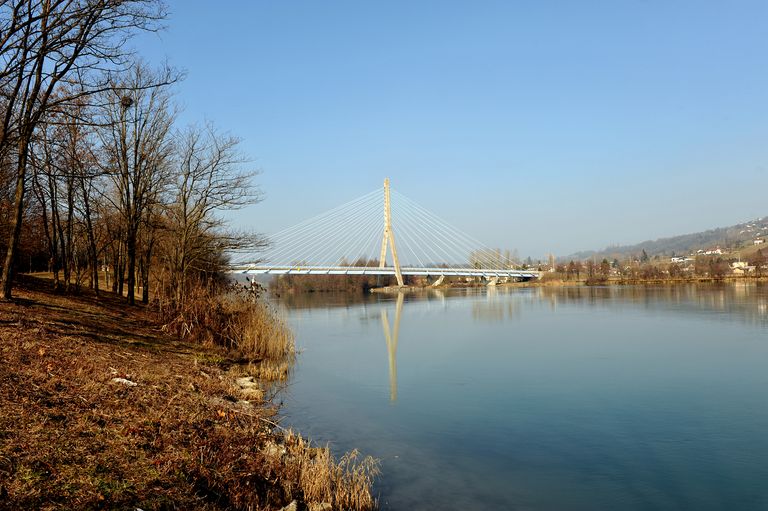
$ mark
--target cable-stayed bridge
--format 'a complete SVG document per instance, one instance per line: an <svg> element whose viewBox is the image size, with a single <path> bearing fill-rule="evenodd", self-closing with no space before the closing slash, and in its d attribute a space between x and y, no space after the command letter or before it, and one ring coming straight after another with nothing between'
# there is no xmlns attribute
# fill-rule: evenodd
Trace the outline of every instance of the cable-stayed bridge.
<svg viewBox="0 0 768 511"><path fill-rule="evenodd" d="M488 248L471 236L453 227L406 196L390 188L388 178L383 187L277 233L270 237L270 247L258 254L240 254L232 258L232 270L248 274L304 275L383 275L396 277L399 287L404 285L404 276L436 277L439 284L446 277L470 277L483 278L494 284L499 280L525 280L539 277L538 271L515 268L513 262L496 250Z"/></svg>

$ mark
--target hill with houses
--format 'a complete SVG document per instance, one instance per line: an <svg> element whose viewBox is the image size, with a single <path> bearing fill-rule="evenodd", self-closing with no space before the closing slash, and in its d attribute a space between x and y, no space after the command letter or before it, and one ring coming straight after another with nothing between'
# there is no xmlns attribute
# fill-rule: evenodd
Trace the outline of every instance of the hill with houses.
<svg viewBox="0 0 768 511"><path fill-rule="evenodd" d="M768 246L768 216L727 227L716 228L705 231L645 241L633 245L617 246L610 246L598 251L581 251L559 259L572 260L582 260L592 258L613 260L633 257L638 258L644 252L650 257L657 256L667 258L678 256L732 252L744 249L751 252L755 248Z"/></svg>

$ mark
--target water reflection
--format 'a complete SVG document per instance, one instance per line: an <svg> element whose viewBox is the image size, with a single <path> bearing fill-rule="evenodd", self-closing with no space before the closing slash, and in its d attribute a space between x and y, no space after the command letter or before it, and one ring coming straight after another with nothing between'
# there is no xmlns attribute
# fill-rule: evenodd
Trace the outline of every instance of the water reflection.
<svg viewBox="0 0 768 511"><path fill-rule="evenodd" d="M399 335L401 314L405 296L404 293L398 293L396 300L394 326L390 331L390 326L386 308L381 308L381 322L387 346L389 367L390 395L390 401L397 401L397 366L396 355Z"/></svg>
<svg viewBox="0 0 768 511"><path fill-rule="evenodd" d="M427 289L423 291L391 294L307 293L287 294L278 298L280 305L292 310L317 309L333 310L341 308L365 322L379 320L387 349L389 382L389 400L394 403L398 399L397 357L401 320L405 303L415 311L420 305L431 311L434 305L446 311L469 306L472 320L479 323L499 323L520 319L530 307L546 304L553 313L562 307L621 309L639 306L654 313L693 314L726 321L739 321L768 327L768 285L761 283L734 283L730 284L705 284L658 286L548 287L518 288L495 287L455 289Z"/></svg>
<svg viewBox="0 0 768 511"><path fill-rule="evenodd" d="M501 291L501 297L497 287L493 286L489 286L485 292L485 300L477 301L472 304L472 317L475 321L488 322L486 321L499 322L514 318L518 311L515 301L509 299L509 293L505 291Z"/></svg>
<svg viewBox="0 0 768 511"><path fill-rule="evenodd" d="M657 312L673 311L677 314L684 313L702 315L731 321L736 320L763 326L768 325L768 284L760 282L737 282L739 283L671 285L654 287L641 286L569 287L538 287L536 297L549 303L553 311L560 304L595 307L606 307L613 308L639 304L649 310Z"/></svg>
<svg viewBox="0 0 768 511"><path fill-rule="evenodd" d="M522 303L547 303L552 310L557 310L558 306L568 304L580 307L617 307L641 305L647 309L657 311L673 310L677 313L705 314L729 320L737 320L764 325L768 324L768 283L760 282L671 285L654 287L644 286L594 286L513 288L501 287L446 289L427 289L417 292L399 293L395 299L410 304L438 304L445 309L450 303L472 297L472 318L481 321L501 321L517 318L523 313ZM275 297L281 305L289 309L336 308L340 307L350 309L360 306L385 306L394 300L391 294L335 293L295 293Z"/></svg>
<svg viewBox="0 0 768 511"><path fill-rule="evenodd" d="M383 476L379 483L383 509L629 509L764 510L767 496L764 482L768 475L768 410L765 406L768 317L768 284L743 284L636 287L561 287L448 289L384 295L294 295L279 298L295 328L302 355L286 394L284 411L291 425L322 441L331 441L339 453L356 447L382 460Z"/></svg>

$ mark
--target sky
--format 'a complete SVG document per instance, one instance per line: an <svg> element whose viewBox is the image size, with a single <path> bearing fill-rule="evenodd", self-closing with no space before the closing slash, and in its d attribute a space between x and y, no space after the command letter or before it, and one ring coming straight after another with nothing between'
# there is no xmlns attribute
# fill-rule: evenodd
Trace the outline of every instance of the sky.
<svg viewBox="0 0 768 511"><path fill-rule="evenodd" d="M520 255L536 258L704 230L768 215L768 2L760 1L478 1L238 1L168 0L170 14L164 32L137 37L132 44L150 64L166 60L187 74L176 90L183 124L207 121L242 138L241 151L250 158L266 200L230 215L234 225L270 234L374 190L389 176L394 188L453 225L491 247L517 249Z"/></svg>

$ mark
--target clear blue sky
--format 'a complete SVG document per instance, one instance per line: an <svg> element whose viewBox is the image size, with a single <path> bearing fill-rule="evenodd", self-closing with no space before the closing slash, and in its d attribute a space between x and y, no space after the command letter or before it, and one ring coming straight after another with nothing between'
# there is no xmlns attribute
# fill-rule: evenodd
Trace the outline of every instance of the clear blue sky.
<svg viewBox="0 0 768 511"><path fill-rule="evenodd" d="M388 175L394 187L446 220L490 245L519 250L521 255L539 257L550 251L560 254L723 226L768 214L768 1L667 1L454 2L448 1L172 1L167 31L134 41L138 49L152 63L166 58L189 75L177 89L185 122L207 119L243 138L243 149L262 172L258 179L267 200L236 214L234 222L269 234L377 188Z"/></svg>

